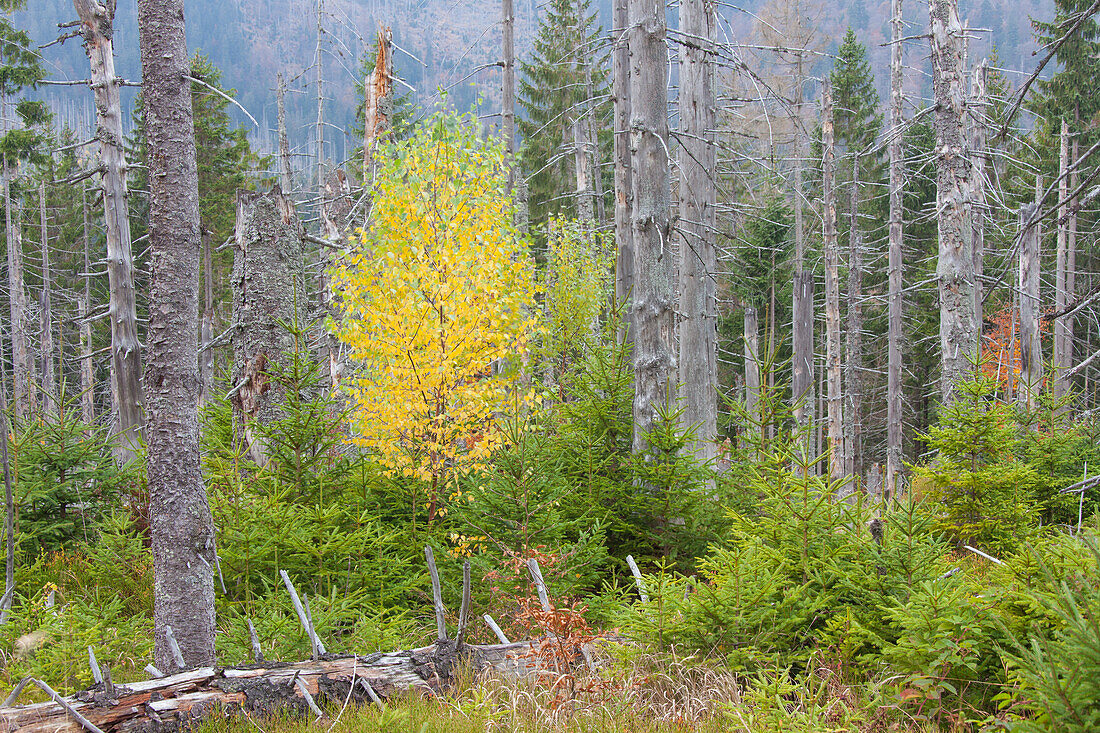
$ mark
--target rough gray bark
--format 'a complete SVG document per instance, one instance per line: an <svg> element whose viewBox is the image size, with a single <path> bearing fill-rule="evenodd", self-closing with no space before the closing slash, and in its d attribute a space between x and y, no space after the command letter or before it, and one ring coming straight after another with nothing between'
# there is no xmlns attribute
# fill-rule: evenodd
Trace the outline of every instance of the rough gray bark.
<svg viewBox="0 0 1100 733"><path fill-rule="evenodd" d="M863 404L863 357L862 334L863 329L862 292L863 264L862 251L863 245L858 216L860 176L858 155L852 150L852 178L850 186L849 243L847 290L847 358L844 366L845 374L844 390L846 419L844 423L845 459L845 472L854 482L863 475L862 424Z"/></svg>
<svg viewBox="0 0 1100 733"><path fill-rule="evenodd" d="M630 70L628 39L629 20L627 0L613 0L613 25L612 80L614 143L615 239L617 246L616 269L616 305L622 309L623 324L620 330L620 337L625 344L633 339L631 323L631 302L633 291L634 254L632 224L633 186L632 182L630 129L631 125Z"/></svg>
<svg viewBox="0 0 1100 733"><path fill-rule="evenodd" d="M1020 365L1019 388L1017 395L1018 402L1030 410L1035 408L1042 383L1043 362L1039 324L1041 312L1039 299L1040 271L1040 241L1039 228L1037 222L1021 232L1018 277L1020 324ZM1036 210L1038 203L1021 206L1019 217L1020 227L1024 227Z"/></svg>
<svg viewBox="0 0 1100 733"><path fill-rule="evenodd" d="M5 496L5 575L4 598L8 599L7 604L0 608L0 625L6 622L8 613L12 600L8 594L14 592L14 523L15 507L8 442L11 429L8 416L7 382L2 349L0 347L0 432L0 458L2 462Z"/></svg>
<svg viewBox="0 0 1100 733"><path fill-rule="evenodd" d="M1069 163L1069 133L1067 120L1063 119L1061 124L1059 166L1059 199L1057 232L1055 302L1055 313L1062 313L1070 302L1069 291L1067 285L1069 227L1068 212L1069 177L1066 173ZM1054 398L1059 401L1069 394L1070 381L1066 374L1072 366L1072 344L1069 325L1072 315L1064 315L1054 319L1053 351L1054 385Z"/></svg>
<svg viewBox="0 0 1100 733"><path fill-rule="evenodd" d="M680 0L679 28L685 39L680 52L679 116L680 120L679 199L679 349L679 401L681 429L695 429L695 441L691 448L699 463L711 463L717 456L717 394L716 185L717 152L715 142L716 97L715 84L715 49L717 18L716 0Z"/></svg>
<svg viewBox="0 0 1100 733"><path fill-rule="evenodd" d="M630 0L628 40L630 67L630 96L632 105L630 131L633 200L632 223L634 252L633 301L632 309L634 382L633 421L634 426L633 447L635 453L646 454L649 449L647 433L655 426L658 411L670 403L672 384L676 370L673 352L673 282L674 260L670 228L670 178L668 150L667 95L668 52L663 0Z"/></svg>
<svg viewBox="0 0 1100 733"><path fill-rule="evenodd" d="M16 420L23 421L36 410L36 404L33 383L34 368L28 338L27 296L24 288L21 215L19 204L10 196L9 171L5 164L2 173L7 238L8 288L13 371L13 407Z"/></svg>
<svg viewBox="0 0 1100 733"><path fill-rule="evenodd" d="M188 666L210 665L214 659L214 526L200 471L197 404L199 387L197 346L200 234L198 184L190 83L186 79L188 61L182 0L138 0L138 21L143 79L143 98L148 148L149 229L152 269L149 303L148 360L145 383L147 390L148 475L151 540L154 562L154 606L155 664L162 669L175 669L165 630L170 625Z"/></svg>
<svg viewBox="0 0 1100 733"><path fill-rule="evenodd" d="M283 324L302 324L304 320L302 228L292 204L276 185L268 194L238 190L234 261L232 280L234 321L235 327L232 340L234 355L232 402L236 435L257 465L264 466L270 455L261 429L281 416L286 390L277 378L280 370L288 365L295 348L295 335Z"/></svg>
<svg viewBox="0 0 1100 733"><path fill-rule="evenodd" d="M322 305L324 314L335 316L337 294L333 291L328 271L335 264L337 254L344 245L351 221L351 214L354 203L351 194L349 179L342 169L337 169L326 178L322 193L321 222L322 237L332 245L325 248L322 254L325 264L325 269L322 275ZM326 346L329 369L329 386L333 389L339 386L344 370L344 361L339 340L332 333L326 333L323 338Z"/></svg>
<svg viewBox="0 0 1100 733"><path fill-rule="evenodd" d="M292 191L292 172L290 156L290 149L286 123L285 95L286 87L282 72L277 72L277 131L279 147L280 173L280 183L283 190L288 193Z"/></svg>
<svg viewBox="0 0 1100 733"><path fill-rule="evenodd" d="M86 191L82 189L83 247L83 258L84 288L78 300L81 394L82 415L84 423L91 425L95 418L95 379L91 345L92 341L91 322L88 318L91 302L90 245L90 222Z"/></svg>
<svg viewBox="0 0 1100 733"><path fill-rule="evenodd" d="M983 321L983 289L982 278L984 270L984 246L986 222L988 215L988 205L986 200L985 179L989 168L987 144L988 118L988 95L987 91L988 61L984 59L974 72L974 109L971 115L972 144L971 148L972 164L972 236L973 248L975 319L980 340Z"/></svg>
<svg viewBox="0 0 1100 733"><path fill-rule="evenodd" d="M935 105L934 125L936 137L937 207L939 250L937 269L940 309L941 385L942 397L944 404L954 402L954 385L971 378L977 358L978 334L974 303L974 271L970 192L971 186L970 163L963 131L966 100L963 68L961 59L964 33L958 16L958 0L930 0L931 43Z"/></svg>
<svg viewBox="0 0 1100 733"><path fill-rule="evenodd" d="M746 304L744 308L744 318L743 331L744 337L745 381L746 395L745 406L750 422L748 429L759 439L763 437L761 430L762 426L762 416L760 406L761 379L760 366L759 335L759 321L757 309L751 305Z"/></svg>
<svg viewBox="0 0 1100 733"><path fill-rule="evenodd" d="M85 50L89 58L96 110L97 136L100 156L107 242L107 260L111 338L112 411L117 435L116 459L123 463L136 458L143 430L145 401L143 396L141 343L138 334L126 177L128 167L125 159L118 77L115 73L112 42L115 2L111 0L103 4L87 0L74 0L74 6L80 18Z"/></svg>
<svg viewBox="0 0 1100 733"><path fill-rule="evenodd" d="M316 149L314 165L315 165L316 186L314 190L319 192L322 186L324 174L324 124L323 117L324 99L323 92L324 86L322 49L322 41L325 30L323 26L324 0L316 0L316 35L315 58L317 88L316 105L315 145Z"/></svg>
<svg viewBox="0 0 1100 733"><path fill-rule="evenodd" d="M904 161L902 148L903 108L902 72L903 68L902 40L903 34L903 11L902 0L892 0L892 34L890 120L891 128L888 146L889 164L888 299L887 428L887 441L885 498L890 499L898 494L900 473L903 469L902 393L902 372L901 341L903 337L903 213Z"/></svg>
<svg viewBox="0 0 1100 733"><path fill-rule="evenodd" d="M587 128L583 115L579 115L573 120L574 165L576 188L578 219L587 227L591 228L594 220L594 202L590 185L591 175L589 168Z"/></svg>
<svg viewBox="0 0 1100 733"><path fill-rule="evenodd" d="M513 0L502 0L502 54L503 58L502 93L502 130L509 162L506 192L511 193L515 179L514 169L515 145L515 63L514 30L515 18Z"/></svg>
<svg viewBox="0 0 1100 733"><path fill-rule="evenodd" d="M824 150L822 186L823 204L823 241L825 276L827 426L830 479L838 484L840 496L846 496L851 492L845 481L845 468L848 463L843 434L841 343L841 322L838 266L839 262L835 182L835 156L833 112L830 87L827 82L822 89L822 142Z"/></svg>
<svg viewBox="0 0 1100 733"><path fill-rule="evenodd" d="M56 373L57 356L53 332L51 268L49 254L48 222L46 212L45 183L39 183L39 202L41 249L40 333L40 385L43 397L42 404L45 413L50 416L56 416L58 412L58 395Z"/></svg>

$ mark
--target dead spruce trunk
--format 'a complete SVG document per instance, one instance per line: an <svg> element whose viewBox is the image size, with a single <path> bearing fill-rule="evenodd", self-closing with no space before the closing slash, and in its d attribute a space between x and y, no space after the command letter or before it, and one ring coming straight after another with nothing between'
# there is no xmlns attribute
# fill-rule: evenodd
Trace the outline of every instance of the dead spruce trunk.
<svg viewBox="0 0 1100 733"><path fill-rule="evenodd" d="M619 334L622 341L628 344L632 339L630 302L632 297L634 257L632 219L633 186L632 182L630 129L631 123L628 34L629 25L628 0L613 0L613 22L612 81L614 141L615 238L617 245L615 295L617 306L622 309L622 326Z"/></svg>
<svg viewBox="0 0 1100 733"><path fill-rule="evenodd" d="M242 442L257 465L266 465L269 455L261 429L281 416L284 392L280 371L287 366L296 347L295 335L285 324L295 324L304 329L302 228L291 202L276 185L268 194L238 190L234 259L232 279L234 330L232 340L234 359L231 396L236 438Z"/></svg>
<svg viewBox="0 0 1100 733"><path fill-rule="evenodd" d="M327 316L336 316L337 296L332 287L328 270L335 265L340 252L345 248L348 232L351 227L351 216L354 202L348 177L342 169L337 169L326 177L322 192L321 223L322 237L330 244L322 250L323 268L321 282L322 313ZM334 390L339 386L344 369L344 362L339 341L332 333L323 333L322 338L329 374L329 387Z"/></svg>
<svg viewBox="0 0 1100 733"><path fill-rule="evenodd" d="M154 562L154 606L155 664L165 670L176 669L167 633L172 629L186 665L211 665L214 659L214 526L200 470L198 414L198 310L200 231L197 166L184 20L183 0L138 0L138 22L143 79L143 98L148 146L149 232L152 268L146 377L148 457L151 539Z"/></svg>
<svg viewBox="0 0 1100 733"><path fill-rule="evenodd" d="M937 270L940 310L941 383L942 399L945 404L953 402L955 385L971 377L977 356L978 330L975 318L973 245L971 223L970 164L963 132L966 102L962 54L964 35L958 12L958 0L930 0L931 43L935 105L934 125L936 140L937 198L939 248Z"/></svg>
<svg viewBox="0 0 1100 733"><path fill-rule="evenodd" d="M851 493L850 487L845 481L846 452L843 435L841 325L838 265L839 261L835 183L835 157L833 111L829 85L825 83L822 93L822 139L824 151L822 192L824 213L823 240L825 276L827 428L830 479L837 484L838 495L844 497Z"/></svg>
<svg viewBox="0 0 1100 733"><path fill-rule="evenodd" d="M112 40L115 2L97 3L90 0L73 0L80 19L85 49L89 59L94 96L104 199L111 336L112 411L118 436L116 456L120 463L134 459L142 436L145 402L143 393L141 344L138 337L136 302L128 206L127 176L118 81L115 72ZM187 73L186 63L181 62L182 73Z"/></svg>
<svg viewBox="0 0 1100 733"><path fill-rule="evenodd" d="M630 129L633 200L632 223L634 254L633 301L632 305L634 382L633 421L634 425L633 450L640 455L649 453L648 432L655 427L659 411L670 402L676 370L673 353L673 288L674 256L670 234L670 183L666 86L668 66L664 3L658 0L630 0L628 40L632 113Z"/></svg>
<svg viewBox="0 0 1100 733"><path fill-rule="evenodd" d="M900 473L903 469L902 374L901 341L903 337L903 214L904 161L902 145L903 105L903 50L902 46L903 28L902 0L892 0L892 43L891 60L890 137L888 145L889 165L888 289L887 434L885 498L890 499L898 494Z"/></svg>
<svg viewBox="0 0 1100 733"><path fill-rule="evenodd" d="M1039 327L1041 314L1039 298L1040 274L1040 240L1039 223L1030 221L1037 215L1038 200L1033 204L1024 205L1019 212L1020 227L1024 229L1020 233L1020 247L1018 277L1018 287L1020 322L1020 369L1018 402L1029 410L1034 410L1042 384L1043 360Z"/></svg>
<svg viewBox="0 0 1100 733"><path fill-rule="evenodd" d="M715 66L716 2L712 0L680 0L680 29L687 39L681 50L680 82L679 241L680 257L679 282L679 406L682 410L680 421L682 430L694 429L694 441L689 446L699 463L711 463L717 455L717 392L716 183L717 155L715 141L716 98L715 93Z"/></svg>
<svg viewBox="0 0 1100 733"><path fill-rule="evenodd" d="M39 204L41 247L40 335L40 385L42 392L42 402L45 413L50 416L56 416L59 408L58 401L59 397L56 373L57 356L53 331L51 266L49 256L49 237L46 207L45 184L39 183Z"/></svg>
<svg viewBox="0 0 1100 733"><path fill-rule="evenodd" d="M21 422L34 412L36 403L33 384L33 361L30 355L27 312L28 308L26 292L24 288L21 213L18 203L10 195L10 171L5 163L3 167L3 189L7 237L8 293L11 334L13 373L13 409L15 418Z"/></svg>

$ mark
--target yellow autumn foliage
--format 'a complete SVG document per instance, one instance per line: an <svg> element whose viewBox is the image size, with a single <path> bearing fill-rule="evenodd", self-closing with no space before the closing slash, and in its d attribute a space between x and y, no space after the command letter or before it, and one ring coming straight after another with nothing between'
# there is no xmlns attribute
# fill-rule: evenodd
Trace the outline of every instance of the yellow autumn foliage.
<svg viewBox="0 0 1100 733"><path fill-rule="evenodd" d="M341 315L333 330L347 347L358 371L347 383L354 402L355 442L376 450L384 464L394 472L422 480L430 486L430 515L434 517L441 490L455 477L483 464L501 441L493 416L530 395L518 393L517 374L535 327L535 278L526 243L513 226L513 202L504 192L506 172L502 147L479 138L476 122L441 112L419 128L413 137L381 153L369 226L331 274L340 299Z"/></svg>

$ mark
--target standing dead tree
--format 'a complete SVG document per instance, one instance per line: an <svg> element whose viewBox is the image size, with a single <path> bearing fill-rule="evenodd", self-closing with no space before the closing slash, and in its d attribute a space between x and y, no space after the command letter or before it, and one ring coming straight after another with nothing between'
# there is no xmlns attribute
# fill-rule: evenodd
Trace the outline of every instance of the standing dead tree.
<svg viewBox="0 0 1100 733"><path fill-rule="evenodd" d="M303 229L291 202L276 185L268 194L238 190L233 274L232 278L234 331L232 340L234 355L232 400L236 435L257 465L266 465L270 454L261 428L281 416L284 388L280 381L281 373L296 348L296 335L288 326L303 323L304 285L302 242Z"/></svg>
<svg viewBox="0 0 1100 733"><path fill-rule="evenodd" d="M92 0L74 0L74 6L80 18L85 50L89 58L96 111L96 135L99 145L107 241L107 263L111 336L111 363L112 409L117 435L116 457L123 462L134 459L140 444L144 422L144 405L141 344L138 338L136 301L126 178L127 171L119 93L120 84L114 69L113 43L115 0L99 3Z"/></svg>
<svg viewBox="0 0 1100 733"><path fill-rule="evenodd" d="M887 433L885 496L888 500L897 495L900 472L903 466L902 383L901 343L903 336L903 214L904 158L902 149L903 109L902 71L903 61L903 0L892 0L892 35L889 158L888 292Z"/></svg>
<svg viewBox="0 0 1100 733"><path fill-rule="evenodd" d="M632 297L634 257L632 222L633 192L630 141L631 112L630 57L628 43L629 15L628 0L613 0L613 24L612 81L614 140L615 236L617 247L615 293L617 306L624 309L624 324L620 336L627 344L633 339L629 304Z"/></svg>
<svg viewBox="0 0 1100 733"><path fill-rule="evenodd" d="M964 35L958 12L958 0L930 0L931 44L935 103L934 126L936 139L937 209L939 248L937 268L940 310L941 383L942 398L945 403L953 402L955 385L969 378L973 372L978 346L978 325L975 319L975 291L973 237L971 225L971 167L964 134L964 116L966 111L965 70L962 66Z"/></svg>
<svg viewBox="0 0 1100 733"><path fill-rule="evenodd" d="M843 428L841 329L839 282L839 264L835 180L835 156L833 112L830 87L827 82L822 91L822 141L824 158L822 163L823 229L823 242L825 271L827 429L830 479L839 485L844 479L847 462ZM841 491L842 496L851 492L845 486Z"/></svg>

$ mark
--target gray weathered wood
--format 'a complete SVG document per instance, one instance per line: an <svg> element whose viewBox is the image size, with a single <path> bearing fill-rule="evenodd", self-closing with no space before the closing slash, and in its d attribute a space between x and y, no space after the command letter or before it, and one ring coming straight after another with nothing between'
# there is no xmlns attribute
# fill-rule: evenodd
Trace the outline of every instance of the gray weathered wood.
<svg viewBox="0 0 1100 733"><path fill-rule="evenodd" d="M1069 163L1069 128L1068 123L1064 118L1061 123L1059 165L1059 198L1056 249L1055 286L1055 313L1062 313L1070 303L1068 283L1069 237L1068 205L1069 185L1068 167ZM1067 374L1072 365L1073 344L1071 339L1073 314L1067 314L1054 320L1053 348L1054 398L1060 400L1069 394L1070 380Z"/></svg>
<svg viewBox="0 0 1100 733"><path fill-rule="evenodd" d="M94 683L103 683L103 675L97 660L92 646L88 646L89 663L92 673Z"/></svg>
<svg viewBox="0 0 1100 733"><path fill-rule="evenodd" d="M964 73L961 60L964 35L958 12L958 0L929 0L935 114L933 122L936 136L937 210L939 245L937 275L939 283L941 370L941 390L944 403L954 402L954 385L971 378L977 358L978 330L975 318L974 287L973 234L971 227L970 162L963 127L966 104Z"/></svg>
<svg viewBox="0 0 1100 733"><path fill-rule="evenodd" d="M1040 321L1041 313L1039 297L1040 274L1040 239L1037 221L1031 223L1020 235L1018 282L1020 325L1020 371L1017 401L1031 411L1035 408L1042 385L1043 359L1041 344ZM1020 226L1025 227L1035 216L1037 203L1022 206L1019 215Z"/></svg>
<svg viewBox="0 0 1100 733"><path fill-rule="evenodd" d="M515 144L515 60L514 31L515 17L513 0L501 0L502 24L502 61L503 65L502 84L502 132L508 157L508 174L505 192L511 193L515 182L514 161L516 149Z"/></svg>
<svg viewBox="0 0 1100 733"><path fill-rule="evenodd" d="M113 50L115 2L98 3L91 0L74 0L74 6L80 19L85 51L89 59L96 111L96 136L99 144L107 244L107 261L111 330L112 411L119 439L116 443L116 457L121 463L134 459L139 449L145 417L145 401L142 376L142 347L138 334L134 271L128 204L127 175L128 167L125 155L119 79L115 71ZM182 76L188 72L186 55L176 62ZM177 80L176 85L186 86L189 100L191 87ZM146 113L147 124L151 115Z"/></svg>
<svg viewBox="0 0 1100 733"><path fill-rule="evenodd" d="M532 581L536 588L543 611L548 613L552 611L553 607L550 603L548 593L539 564L535 558L528 558L527 565Z"/></svg>
<svg viewBox="0 0 1100 733"><path fill-rule="evenodd" d="M837 224L835 180L835 156L833 112L830 86L826 81L822 93L822 142L824 151L823 168L823 241L825 272L827 426L830 479L837 483L840 496L846 496L851 492L845 483L845 449L843 435L840 296L839 291Z"/></svg>
<svg viewBox="0 0 1100 733"><path fill-rule="evenodd" d="M64 709L69 716L79 724L79 726L90 733L104 733L99 727L92 723L84 716L69 702L56 693L48 684L43 681L36 679L32 681L41 689L58 705Z"/></svg>
<svg viewBox="0 0 1100 733"><path fill-rule="evenodd" d="M252 619L247 619L247 625L249 632L252 655L253 661L256 663L262 663L264 660L257 632L251 620Z"/></svg>
<svg viewBox="0 0 1100 733"><path fill-rule="evenodd" d="M643 603L649 603L649 598L644 579L636 562L632 555L627 555L626 561L635 580L639 595Z"/></svg>
<svg viewBox="0 0 1100 733"><path fill-rule="evenodd" d="M294 608L301 624L306 632L310 640L312 648L319 649L320 653L325 653L324 647L317 635L300 597L288 575L285 570L280 570L279 573L282 579L290 597Z"/></svg>
<svg viewBox="0 0 1100 733"><path fill-rule="evenodd" d="M469 609L471 601L471 566L468 560L463 564L463 588L460 608L458 629L456 633L456 645L461 647L464 641L468 620Z"/></svg>
<svg viewBox="0 0 1100 733"><path fill-rule="evenodd" d="M490 614L484 614L483 619L497 637L501 644L508 644L510 643L507 637Z"/></svg>
<svg viewBox="0 0 1100 733"><path fill-rule="evenodd" d="M903 216L904 160L902 140L904 122L903 103L903 0L892 0L891 26L892 30L890 116L890 129L888 146L889 168L888 284L887 426L886 472L884 494L888 501L897 495L903 465L903 430L902 421L903 395L901 343L903 336Z"/></svg>
<svg viewBox="0 0 1100 733"><path fill-rule="evenodd" d="M449 638L446 631L445 609L442 599L441 589L438 572L435 561L434 554L430 546L425 546L424 552L429 571L432 586L433 604L436 618L437 630L437 637L439 641L445 641Z"/></svg>
<svg viewBox="0 0 1100 733"><path fill-rule="evenodd" d="M49 233L46 203L45 182L40 182L38 189L39 199L41 267L40 311L39 315L40 331L39 345L40 359L39 375L43 410L47 415L56 416L59 408L58 402L59 398L56 367L58 358L55 347L52 307L52 279L49 252Z"/></svg>
<svg viewBox="0 0 1100 733"><path fill-rule="evenodd" d="M167 643L176 667L180 669L185 669L186 665L171 625L166 625L164 631Z"/></svg>
<svg viewBox="0 0 1100 733"><path fill-rule="evenodd" d="M617 248L615 293L617 306L622 309L623 324L618 335L623 342L629 344L632 339L632 314L630 304L633 292L634 251L633 247L632 214L633 191L630 148L631 104L630 94L628 33L629 25L628 0L613 0L612 57L612 78L614 154L615 224L615 239Z"/></svg>

